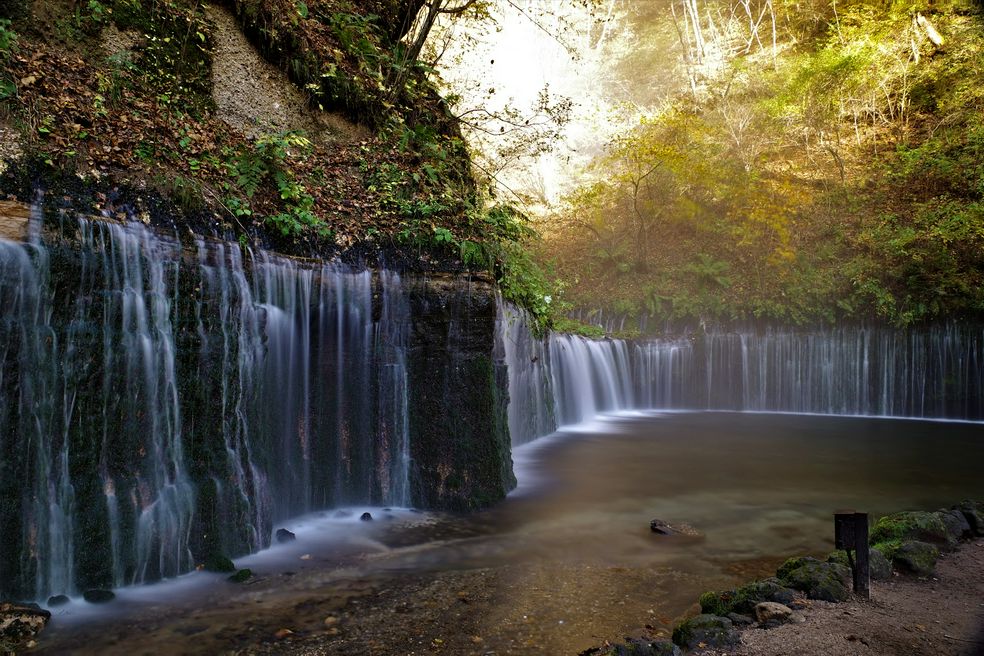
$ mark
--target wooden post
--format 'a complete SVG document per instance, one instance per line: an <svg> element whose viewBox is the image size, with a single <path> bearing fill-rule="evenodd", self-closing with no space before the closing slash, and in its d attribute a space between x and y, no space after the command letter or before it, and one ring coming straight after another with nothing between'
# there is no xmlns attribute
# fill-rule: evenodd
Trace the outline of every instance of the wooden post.
<svg viewBox="0 0 984 656"><path fill-rule="evenodd" d="M855 593L865 598L870 598L870 578L869 547L868 543L869 535L868 517L867 513L861 513L850 510L835 512L835 548L846 550L853 577L853 588ZM852 559L852 550L855 555Z"/></svg>
<svg viewBox="0 0 984 656"><path fill-rule="evenodd" d="M869 522L867 513L855 513L854 517L856 565L853 572L854 576L853 580L855 593L865 598L870 598L870 575L869 552Z"/></svg>

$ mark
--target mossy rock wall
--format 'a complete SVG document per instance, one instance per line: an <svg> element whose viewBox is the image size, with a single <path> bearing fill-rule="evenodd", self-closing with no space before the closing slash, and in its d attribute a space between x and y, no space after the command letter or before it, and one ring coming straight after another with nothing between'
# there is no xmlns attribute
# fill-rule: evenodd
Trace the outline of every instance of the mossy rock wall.
<svg viewBox="0 0 984 656"><path fill-rule="evenodd" d="M463 285L454 277L432 276L417 279L411 288L411 313L414 318L409 359L410 386L412 392L410 412L414 485L414 497L423 506L461 510L484 507L501 499L515 486L506 413L508 398L505 361L493 359L490 347L495 337L496 299L492 285L485 279L472 280Z"/></svg>

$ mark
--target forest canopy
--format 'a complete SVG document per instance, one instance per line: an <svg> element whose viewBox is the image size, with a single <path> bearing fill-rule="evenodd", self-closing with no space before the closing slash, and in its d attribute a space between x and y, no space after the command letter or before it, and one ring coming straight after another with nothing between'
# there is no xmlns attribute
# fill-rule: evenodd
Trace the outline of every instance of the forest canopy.
<svg viewBox="0 0 984 656"><path fill-rule="evenodd" d="M980 4L965 2L787 2L780 0L681 0L646 16L649 33L677 39L666 51L677 53L678 87L611 140L587 167L584 180L543 223L540 260L553 274L566 302L560 306L648 320L774 320L801 324L845 318L907 324L942 317L979 315L984 308L984 130L983 121L984 27ZM647 75L636 56L621 61L628 76Z"/></svg>

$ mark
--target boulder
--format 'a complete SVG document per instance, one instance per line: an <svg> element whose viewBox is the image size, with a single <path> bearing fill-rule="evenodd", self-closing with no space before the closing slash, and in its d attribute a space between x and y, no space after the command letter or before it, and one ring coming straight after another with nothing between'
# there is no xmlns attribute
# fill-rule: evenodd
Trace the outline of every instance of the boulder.
<svg viewBox="0 0 984 656"><path fill-rule="evenodd" d="M785 605L773 602L761 602L755 606L754 610L756 619L760 623L765 623L773 621L777 621L783 623L789 622L793 614L792 609Z"/></svg>
<svg viewBox="0 0 984 656"><path fill-rule="evenodd" d="M878 550L873 547L869 549L869 562L870 576L872 580L886 580L891 578L893 570L892 565L888 558Z"/></svg>
<svg viewBox="0 0 984 656"><path fill-rule="evenodd" d="M55 595L49 597L47 601L47 606L52 608L62 606L67 604L71 601L68 596L63 594Z"/></svg>
<svg viewBox="0 0 984 656"><path fill-rule="evenodd" d="M114 600L116 596L112 591L103 589L89 589L84 592L83 595L84 600L90 603L97 604L107 603Z"/></svg>
<svg viewBox="0 0 984 656"><path fill-rule="evenodd" d="M681 656L682 652L675 644L666 640L659 640L651 641L637 638L628 640L626 644L617 644L594 648L581 652L581 656Z"/></svg>
<svg viewBox="0 0 984 656"><path fill-rule="evenodd" d="M731 612L726 615L727 618L731 620L734 626L745 626L750 625L754 622L753 618L747 615Z"/></svg>
<svg viewBox="0 0 984 656"><path fill-rule="evenodd" d="M207 571L221 573L232 573L236 571L236 568L232 560L225 556L220 554L212 554L204 561L203 568Z"/></svg>
<svg viewBox="0 0 984 656"><path fill-rule="evenodd" d="M777 574L780 580L785 586L804 592L809 598L833 602L845 601L850 597L851 573L849 568L838 563L822 562L810 557L788 559L779 569Z"/></svg>
<svg viewBox="0 0 984 656"><path fill-rule="evenodd" d="M695 649L700 645L714 648L734 646L740 643L740 635L733 627L732 621L725 617L706 614L702 614L682 622L675 627L673 633L673 642L685 649Z"/></svg>
<svg viewBox="0 0 984 656"><path fill-rule="evenodd" d="M362 521L372 521L373 519L372 515L368 512L364 512L360 517L361 522Z"/></svg>
<svg viewBox="0 0 984 656"><path fill-rule="evenodd" d="M244 583L252 577L252 573L250 569L245 568L239 570L234 574L228 577L228 581L235 583Z"/></svg>
<svg viewBox="0 0 984 656"><path fill-rule="evenodd" d="M733 613L748 615L754 614L754 608L758 603L766 601L788 604L803 595L796 591L786 587L777 579L771 578L759 581L755 581L733 590L718 592L706 592L700 596L699 601L702 613L724 616Z"/></svg>
<svg viewBox="0 0 984 656"><path fill-rule="evenodd" d="M967 517L960 511L956 509L940 510L934 513L938 515L943 522L953 542L972 537L973 531Z"/></svg>
<svg viewBox="0 0 984 656"><path fill-rule="evenodd" d="M683 523L672 524L660 519L653 519L650 523L650 527L651 531L660 535L680 535L692 537L702 537L702 534L689 524Z"/></svg>
<svg viewBox="0 0 984 656"><path fill-rule="evenodd" d="M909 541L892 541L875 545L886 557L890 559L895 568L901 572L915 574L919 576L931 576L940 553L936 546L920 541L911 540Z"/></svg>
<svg viewBox="0 0 984 656"><path fill-rule="evenodd" d="M896 540L903 541L914 540L945 547L955 545L955 540L951 538L943 521L936 513L921 511L908 511L890 514L879 519L872 529L869 542L875 544Z"/></svg>
<svg viewBox="0 0 984 656"><path fill-rule="evenodd" d="M27 604L0 602L0 649L14 651L14 647L31 640L44 629L51 617L51 613L38 607L34 604Z"/></svg>
<svg viewBox="0 0 984 656"><path fill-rule="evenodd" d="M984 503L969 500L965 500L954 506L953 508L960 511L967 520L973 535L980 537L984 535Z"/></svg>
<svg viewBox="0 0 984 656"><path fill-rule="evenodd" d="M869 547L869 564L870 576L872 580L885 580L892 577L892 567L890 562L883 554L883 553L874 547ZM838 550L831 553L827 558L827 562L834 563L849 567L849 563L846 552L842 550Z"/></svg>
<svg viewBox="0 0 984 656"><path fill-rule="evenodd" d="M290 542L296 540L296 535L292 532L284 528L281 528L276 531L275 536L277 543L285 543Z"/></svg>

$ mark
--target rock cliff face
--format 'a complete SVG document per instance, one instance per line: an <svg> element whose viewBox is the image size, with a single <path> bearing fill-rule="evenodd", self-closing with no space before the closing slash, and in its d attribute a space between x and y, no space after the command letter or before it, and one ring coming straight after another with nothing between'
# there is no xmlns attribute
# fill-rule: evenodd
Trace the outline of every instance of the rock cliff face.
<svg viewBox="0 0 984 656"><path fill-rule="evenodd" d="M490 281L461 274L424 274L284 258L271 253L243 251L238 244L197 238L181 242L137 224L65 218L48 223L35 243L0 242L0 433L0 596L37 597L153 580L187 571L214 555L238 556L268 545L277 522L314 510L347 505L387 505L456 510L482 507L502 498L514 483L505 415L505 364L493 356L497 297Z"/></svg>

